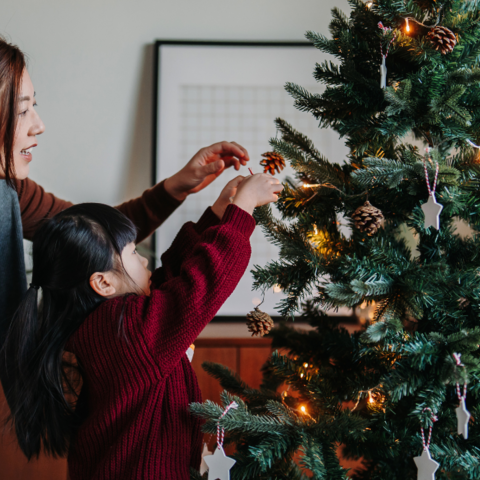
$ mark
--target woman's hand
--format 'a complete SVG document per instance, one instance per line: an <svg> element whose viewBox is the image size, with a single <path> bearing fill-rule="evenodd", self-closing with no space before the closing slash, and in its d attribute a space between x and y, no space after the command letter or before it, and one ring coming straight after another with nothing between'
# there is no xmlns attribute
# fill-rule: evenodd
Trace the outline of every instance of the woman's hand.
<svg viewBox="0 0 480 480"><path fill-rule="evenodd" d="M247 176L240 184L237 189L237 192L232 202L247 212L252 214L255 207L261 206L278 200L278 195L284 188L278 179L268 174L261 173L251 176Z"/></svg>
<svg viewBox="0 0 480 480"><path fill-rule="evenodd" d="M238 171L241 165L245 165L249 160L249 156L247 150L243 147L235 142L220 142L199 150L189 162L178 172L165 180L165 188L169 194L180 201L184 200L189 194L199 192L213 181L227 168L232 166Z"/></svg>
<svg viewBox="0 0 480 480"><path fill-rule="evenodd" d="M240 175L226 184L220 195L213 205L212 210L220 220L223 218L223 215L227 207L231 202L231 198L236 195L238 186L241 184L245 177Z"/></svg>

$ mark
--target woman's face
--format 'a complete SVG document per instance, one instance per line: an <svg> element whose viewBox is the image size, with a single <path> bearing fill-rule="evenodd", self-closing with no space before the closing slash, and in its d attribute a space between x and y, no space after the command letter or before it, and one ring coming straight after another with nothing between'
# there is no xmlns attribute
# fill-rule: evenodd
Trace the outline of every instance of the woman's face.
<svg viewBox="0 0 480 480"><path fill-rule="evenodd" d="M35 94L32 82L26 68L22 76L19 100L17 107L17 122L13 150L13 158L16 178L20 180L27 178L29 173L29 165L32 160L32 150L37 145L36 136L44 132L45 126L35 110L36 102L34 96ZM4 177L3 169L0 166L0 178Z"/></svg>

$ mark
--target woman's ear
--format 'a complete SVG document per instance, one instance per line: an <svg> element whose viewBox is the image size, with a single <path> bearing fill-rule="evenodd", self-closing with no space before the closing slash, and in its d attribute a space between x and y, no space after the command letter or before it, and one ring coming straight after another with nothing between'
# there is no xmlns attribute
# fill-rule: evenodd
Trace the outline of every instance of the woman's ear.
<svg viewBox="0 0 480 480"><path fill-rule="evenodd" d="M104 297L109 297L115 295L116 291L115 285L114 276L112 272L106 272L104 273L100 272L96 272L91 275L89 282L92 289L98 294Z"/></svg>

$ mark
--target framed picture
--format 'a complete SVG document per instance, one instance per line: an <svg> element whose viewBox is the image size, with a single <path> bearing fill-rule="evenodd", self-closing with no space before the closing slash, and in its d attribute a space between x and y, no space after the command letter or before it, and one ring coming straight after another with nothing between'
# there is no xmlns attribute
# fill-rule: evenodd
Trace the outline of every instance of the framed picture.
<svg viewBox="0 0 480 480"><path fill-rule="evenodd" d="M155 105L153 159L153 184L174 174L201 148L220 141L236 141L248 150L250 157L249 166L255 174L264 170L259 164L262 153L270 150L269 139L276 136L275 118L280 117L291 123L295 128L310 137L321 152L332 161L341 162L348 151L336 132L318 128L318 123L311 114L295 110L293 100L284 89L285 82L293 82L301 85L311 92L321 92L323 87L313 79L314 64L325 61L327 57L307 42L294 43L188 42L158 40L155 45L154 92ZM266 240L261 228L257 228L252 237L252 257L248 268L237 288L218 313L221 318L244 318L249 311L263 300L261 309L273 316L279 315L274 307L284 295L278 287L266 292L252 291L253 280L250 272L255 265L263 265L279 256L276 248ZM188 221L197 221L207 207L212 205L227 182L239 174L249 175L246 166L239 171L227 170L206 189L188 198L184 203L156 232L155 249L157 259L167 249L183 224ZM277 177L282 181L294 171L288 167ZM351 312L338 312L345 316Z"/></svg>

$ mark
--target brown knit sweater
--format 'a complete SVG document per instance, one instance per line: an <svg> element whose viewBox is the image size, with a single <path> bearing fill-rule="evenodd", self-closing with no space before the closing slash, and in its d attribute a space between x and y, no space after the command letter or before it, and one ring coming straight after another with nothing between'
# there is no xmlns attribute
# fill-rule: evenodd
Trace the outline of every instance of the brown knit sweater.
<svg viewBox="0 0 480 480"><path fill-rule="evenodd" d="M162 182L147 190L139 197L123 203L116 208L126 215L138 227L137 243L141 242L163 223L181 203L165 191L164 182ZM47 192L30 178L16 182L16 187L19 199L24 238L30 240L43 219L52 217L61 211L73 205L71 202L62 200Z"/></svg>

